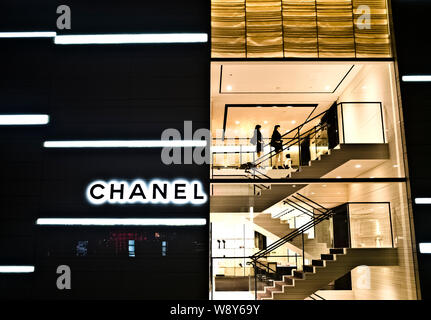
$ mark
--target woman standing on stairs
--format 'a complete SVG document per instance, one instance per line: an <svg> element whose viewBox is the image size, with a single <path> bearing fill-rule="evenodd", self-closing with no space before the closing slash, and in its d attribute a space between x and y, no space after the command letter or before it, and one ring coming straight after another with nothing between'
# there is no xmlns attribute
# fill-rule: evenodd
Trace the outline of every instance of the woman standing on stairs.
<svg viewBox="0 0 431 320"><path fill-rule="evenodd" d="M255 128L253 136L251 139L251 143L255 145L256 145L256 147L257 159L259 159L261 157L263 148L263 141L262 134L260 130L261 129L261 125L256 125ZM257 166L260 167L260 166L261 165Z"/></svg>
<svg viewBox="0 0 431 320"><path fill-rule="evenodd" d="M282 150L283 149L282 142L282 137L280 133L279 132L280 125L275 125L274 130L271 137L271 141L270 144L274 149L275 154L273 162L273 169L283 169L283 166L281 158L283 153Z"/></svg>

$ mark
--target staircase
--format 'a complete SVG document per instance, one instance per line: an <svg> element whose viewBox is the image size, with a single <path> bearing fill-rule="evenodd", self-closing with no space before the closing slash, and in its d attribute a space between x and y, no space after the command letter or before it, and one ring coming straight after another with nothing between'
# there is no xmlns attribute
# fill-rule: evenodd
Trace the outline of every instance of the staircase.
<svg viewBox="0 0 431 320"><path fill-rule="evenodd" d="M389 148L387 144L340 144L339 149L335 149L329 150L329 153L321 156L318 159L310 161L310 166L301 166L299 171L287 173L289 170L270 170L266 172L266 176L271 177L270 171L274 171L278 173L286 171L286 178L300 179L315 178L319 178L351 160L385 160L389 159ZM255 212L261 212L307 186L307 184L298 184L294 185L286 184L271 184L271 188L260 190L260 195L246 196L225 195L221 196L212 196L210 206L212 212L245 212L249 211L250 206L253 206ZM263 178L258 180L261 184L265 182Z"/></svg>
<svg viewBox="0 0 431 320"><path fill-rule="evenodd" d="M274 217L269 213L261 213L253 218L253 223L268 232L279 238L283 238L284 236L298 230L295 228L291 228L287 222L281 219L283 215L291 212L291 210L299 210L313 218L317 214L326 214L331 210L321 206L299 193L297 193L285 199L285 203L288 207L288 208L279 213ZM308 234L304 234L304 247L302 241L302 237L295 237L286 243L289 249L301 255L302 255L303 246L305 250L305 258L310 260L319 257L321 253L327 251L328 247L326 243L319 243L316 238L309 238Z"/></svg>
<svg viewBox="0 0 431 320"><path fill-rule="evenodd" d="M358 266L362 265L373 266L393 266L398 265L397 248L345 248L343 249L330 249L329 254L322 254L320 259L312 260L312 265L303 265L303 271L292 270L292 275L287 276L283 276L281 281L274 281L272 286L265 286L264 291L257 294L258 300L303 300L325 286L341 277Z"/></svg>

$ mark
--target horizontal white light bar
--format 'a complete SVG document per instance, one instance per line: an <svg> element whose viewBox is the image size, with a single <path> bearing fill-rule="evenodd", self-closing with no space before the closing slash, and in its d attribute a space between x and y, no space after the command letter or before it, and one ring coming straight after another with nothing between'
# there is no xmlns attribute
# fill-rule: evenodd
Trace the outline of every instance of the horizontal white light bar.
<svg viewBox="0 0 431 320"><path fill-rule="evenodd" d="M407 76L402 76L402 81L407 82L430 82L431 80L431 75L409 75Z"/></svg>
<svg viewBox="0 0 431 320"><path fill-rule="evenodd" d="M206 219L200 218L193 218L173 219L169 218L163 219L130 218L39 218L36 222L37 225L72 225L95 226L201 226L206 225Z"/></svg>
<svg viewBox="0 0 431 320"><path fill-rule="evenodd" d="M56 36L56 32L0 32L0 38L53 38Z"/></svg>
<svg viewBox="0 0 431 320"><path fill-rule="evenodd" d="M200 43L208 41L208 35L205 33L165 33L161 34L117 34L71 35L60 35L55 37L54 44L116 44L139 43L153 44L162 43Z"/></svg>
<svg viewBox="0 0 431 320"><path fill-rule="evenodd" d="M431 204L431 198L415 198L415 204Z"/></svg>
<svg viewBox="0 0 431 320"><path fill-rule="evenodd" d="M48 123L49 123L49 116L44 114L22 114L18 115L0 115L0 125L44 125Z"/></svg>
<svg viewBox="0 0 431 320"><path fill-rule="evenodd" d="M431 243L419 243L419 247L420 253L429 254L431 253Z"/></svg>
<svg viewBox="0 0 431 320"><path fill-rule="evenodd" d="M204 140L95 140L91 141L45 141L43 145L46 148L141 148L174 147L205 147L208 143Z"/></svg>
<svg viewBox="0 0 431 320"><path fill-rule="evenodd" d="M34 272L35 269L34 266L25 266L23 265L19 266L13 265L9 265L11 266L0 266L0 273L30 273Z"/></svg>

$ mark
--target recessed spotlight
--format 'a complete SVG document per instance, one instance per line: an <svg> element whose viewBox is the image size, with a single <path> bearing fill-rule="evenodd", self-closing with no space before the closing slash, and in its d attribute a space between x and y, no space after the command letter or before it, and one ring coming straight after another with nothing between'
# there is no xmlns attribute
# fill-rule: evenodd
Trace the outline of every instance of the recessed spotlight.
<svg viewBox="0 0 431 320"><path fill-rule="evenodd" d="M296 120L292 120L291 123L294 124L296 123Z"/></svg>
<svg viewBox="0 0 431 320"><path fill-rule="evenodd" d="M316 192L311 192L312 195L316 194L314 193Z"/></svg>
<svg viewBox="0 0 431 320"><path fill-rule="evenodd" d="M225 88L229 91L233 91L231 90L233 89L231 85L229 85Z"/></svg>
<svg viewBox="0 0 431 320"><path fill-rule="evenodd" d="M328 84L326 87L325 85L325 90L329 90L330 88L330 86Z"/></svg>
<svg viewBox="0 0 431 320"><path fill-rule="evenodd" d="M277 108L277 106L273 106L273 108Z"/></svg>
<svg viewBox="0 0 431 320"><path fill-rule="evenodd" d="M238 125L240 124L240 121L235 121L235 124Z"/></svg>
<svg viewBox="0 0 431 320"><path fill-rule="evenodd" d="M326 187L328 185L325 184L323 185L322 186L322 187Z"/></svg>
<svg viewBox="0 0 431 320"><path fill-rule="evenodd" d="M267 124L269 122L266 120L265 119L264 124Z"/></svg>
<svg viewBox="0 0 431 320"><path fill-rule="evenodd" d="M362 166L363 165L357 164L356 163L355 168L361 168Z"/></svg>
<svg viewBox="0 0 431 320"><path fill-rule="evenodd" d="M338 179L339 179L343 178L340 176L335 177Z"/></svg>
<svg viewBox="0 0 431 320"><path fill-rule="evenodd" d="M257 106L257 108L261 108L261 106Z"/></svg>
<svg viewBox="0 0 431 320"><path fill-rule="evenodd" d="M370 179L374 179L376 177L372 176L371 175Z"/></svg>
<svg viewBox="0 0 431 320"><path fill-rule="evenodd" d="M398 168L399 166L400 165L397 164L393 165L394 168Z"/></svg>

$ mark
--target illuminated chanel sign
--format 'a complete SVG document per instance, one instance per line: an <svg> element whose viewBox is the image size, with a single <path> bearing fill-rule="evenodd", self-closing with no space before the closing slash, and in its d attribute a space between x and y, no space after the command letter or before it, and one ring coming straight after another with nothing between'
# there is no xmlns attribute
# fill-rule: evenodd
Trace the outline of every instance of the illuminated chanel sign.
<svg viewBox="0 0 431 320"><path fill-rule="evenodd" d="M106 182L101 180L92 182L87 188L86 195L89 202L96 205L99 205L107 203L112 204L167 204L171 203L176 204L185 204L189 203L197 205L207 202L207 196L202 189L202 184L198 181L189 181L181 179L173 181L153 180L147 183L143 180L136 180L132 182L113 180Z"/></svg>

